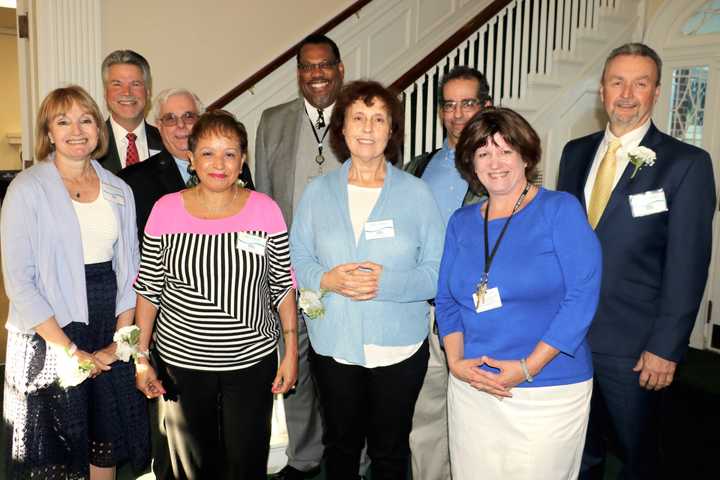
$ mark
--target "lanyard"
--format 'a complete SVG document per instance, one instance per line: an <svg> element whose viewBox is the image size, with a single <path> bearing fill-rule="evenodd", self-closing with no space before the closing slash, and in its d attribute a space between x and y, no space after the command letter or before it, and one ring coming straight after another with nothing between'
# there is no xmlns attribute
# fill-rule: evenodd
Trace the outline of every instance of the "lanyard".
<svg viewBox="0 0 720 480"><path fill-rule="evenodd" d="M305 109L306 115L311 126L312 131L317 142L318 148L318 155L315 157L315 161L321 169L325 160L323 154L323 142L327 135L329 131L329 124L325 129L321 138L316 131L315 126L309 116L307 109Z"/></svg>
<svg viewBox="0 0 720 480"><path fill-rule="evenodd" d="M489 250L488 225L488 221L490 202L489 196L486 205L484 221L484 247L485 261L484 270L480 281L477 286L477 296L476 303L479 304L483 302L485 293L486 293L489 280L489 273L492 262L511 220L529 191L531 184L528 182L525 187L514 206L511 214L506 221L491 252Z"/></svg>

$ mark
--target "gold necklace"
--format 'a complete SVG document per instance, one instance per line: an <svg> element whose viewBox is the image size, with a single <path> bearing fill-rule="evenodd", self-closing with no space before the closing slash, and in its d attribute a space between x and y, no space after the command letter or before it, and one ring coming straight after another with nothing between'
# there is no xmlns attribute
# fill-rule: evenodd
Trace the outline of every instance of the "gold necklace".
<svg viewBox="0 0 720 480"><path fill-rule="evenodd" d="M197 195L198 200L206 210L212 214L215 214L222 211L229 206L233 204L237 196L239 188L237 186L233 185L234 192L232 197L230 201L219 207L211 208L202 198L198 187L195 187L196 197Z"/></svg>

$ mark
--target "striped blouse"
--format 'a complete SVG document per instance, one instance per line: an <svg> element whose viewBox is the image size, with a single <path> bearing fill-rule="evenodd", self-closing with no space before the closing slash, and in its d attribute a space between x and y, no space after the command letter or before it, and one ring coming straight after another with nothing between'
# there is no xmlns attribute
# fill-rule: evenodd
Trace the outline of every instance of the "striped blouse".
<svg viewBox="0 0 720 480"><path fill-rule="evenodd" d="M238 214L222 219L202 219L191 216L184 208L181 191L163 197L155 204L145 228L140 271L134 286L137 292L159 308L154 338L158 352L164 361L172 365L189 369L213 371L232 370L250 367L276 348L280 330L275 310L295 285L290 265L287 229L280 210L276 203L263 193L251 192L245 206Z"/></svg>

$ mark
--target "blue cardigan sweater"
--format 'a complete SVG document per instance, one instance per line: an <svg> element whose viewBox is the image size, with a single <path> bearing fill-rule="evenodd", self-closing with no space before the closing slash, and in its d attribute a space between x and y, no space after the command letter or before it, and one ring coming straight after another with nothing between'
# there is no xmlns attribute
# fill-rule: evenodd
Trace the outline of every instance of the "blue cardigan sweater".
<svg viewBox="0 0 720 480"><path fill-rule="evenodd" d="M599 243L578 201L569 194L541 189L535 198L514 216L498 249L489 273L489 288L498 287L503 307L476 314L472 297L484 267L483 204L464 207L454 213L448 225L436 299L436 319L442 337L454 332L463 332L465 358L478 358L484 355L501 360L516 360L529 355L540 340L560 350L560 354L543 369L532 384L522 383L520 387L535 387L576 383L592 378L592 364L586 336L598 303L601 275L601 252ZM489 243L491 250L506 220L502 218L489 221Z"/></svg>
<svg viewBox="0 0 720 480"><path fill-rule="evenodd" d="M72 322L88 323L88 312L83 254L80 227L72 202L51 157L18 174L8 188L0 217L0 229L5 287L10 302L7 328L30 333L33 328L53 315L61 328ZM109 199L119 224L119 237L114 246L113 266L117 279L116 315L135 307L136 297L132 287L139 265L139 255L136 228L134 199L130 188L120 179L93 160L92 165L99 178L100 186Z"/></svg>
<svg viewBox="0 0 720 480"><path fill-rule="evenodd" d="M427 336L429 307L426 300L435 296L443 238L443 222L430 190L423 181L388 164L384 184L377 202L367 221L393 220L395 237L368 240L363 233L356 245L348 207L347 181L351 160L347 160L341 168L314 180L306 188L294 216L290 239L292 260L300 288L319 290L321 276L336 265L353 262L370 261L383 265L378 296L374 300L358 302L334 293L327 293L323 298L325 315L315 319L306 318L311 344L318 354L340 358L356 364L365 364L363 345L404 346L418 343Z"/></svg>

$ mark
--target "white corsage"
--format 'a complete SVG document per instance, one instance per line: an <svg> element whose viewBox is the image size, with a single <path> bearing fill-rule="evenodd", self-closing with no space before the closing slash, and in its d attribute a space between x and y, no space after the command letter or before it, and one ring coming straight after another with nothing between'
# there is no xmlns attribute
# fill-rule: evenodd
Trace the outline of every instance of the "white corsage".
<svg viewBox="0 0 720 480"><path fill-rule="evenodd" d="M323 316L325 312L324 306L322 302L322 299L326 292L323 290L317 291L309 289L301 288L300 291L299 307L303 310L304 314L310 318L315 319Z"/></svg>
<svg viewBox="0 0 720 480"><path fill-rule="evenodd" d="M140 328L135 325L123 327L117 330L113 336L113 340L116 344L116 349L115 354L121 361L128 362L130 358L137 359L139 352Z"/></svg>
<svg viewBox="0 0 720 480"><path fill-rule="evenodd" d="M629 161L635 166L630 178L634 178L638 171L645 166L653 166L656 159L656 154L653 150L643 146L638 146L628 152Z"/></svg>
<svg viewBox="0 0 720 480"><path fill-rule="evenodd" d="M81 362L75 357L64 351L59 351L57 355L57 367L58 381L60 386L65 389L76 386L80 384L89 377L94 367L93 363L89 360L85 360Z"/></svg>

